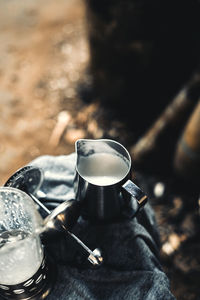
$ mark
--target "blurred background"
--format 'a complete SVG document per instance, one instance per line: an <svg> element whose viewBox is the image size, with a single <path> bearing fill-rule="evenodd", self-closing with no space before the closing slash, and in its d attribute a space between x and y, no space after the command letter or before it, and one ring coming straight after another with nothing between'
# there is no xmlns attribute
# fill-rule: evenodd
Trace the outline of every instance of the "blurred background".
<svg viewBox="0 0 200 300"><path fill-rule="evenodd" d="M200 75L199 71L200 43L200 25L199 21L200 5L198 0L170 1L163 3L157 0L125 0L96 1L92 0L48 0L38 1L0 0L0 170L0 182L2 186L11 174L38 156L46 154L55 155L68 154L74 151L74 142L80 138L109 138L117 140L130 150L133 160L133 177L148 195L155 210L161 237L161 261L171 281L172 291L177 298L191 300L199 299L200 291L199 281L200 269L199 211L200 169Z"/></svg>

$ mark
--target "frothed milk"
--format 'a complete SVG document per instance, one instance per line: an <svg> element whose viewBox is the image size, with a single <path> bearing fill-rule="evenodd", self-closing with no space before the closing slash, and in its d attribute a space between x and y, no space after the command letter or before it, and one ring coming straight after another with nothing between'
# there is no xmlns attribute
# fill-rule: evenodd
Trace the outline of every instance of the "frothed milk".
<svg viewBox="0 0 200 300"><path fill-rule="evenodd" d="M78 170L81 176L85 178L89 182L93 184L102 186L113 185L121 180L125 177L129 170L129 163L127 159L123 157L109 153L96 153L85 157L81 157L78 166Z"/></svg>
<svg viewBox="0 0 200 300"><path fill-rule="evenodd" d="M40 240L39 236L31 237L28 233L18 230L13 230L13 231L0 234L0 254L1 258L0 263L0 284L5 284L14 285L22 282L29 279L36 273L40 266L42 262L43 258L43 252L40 244ZM37 250L40 249L40 251Z"/></svg>

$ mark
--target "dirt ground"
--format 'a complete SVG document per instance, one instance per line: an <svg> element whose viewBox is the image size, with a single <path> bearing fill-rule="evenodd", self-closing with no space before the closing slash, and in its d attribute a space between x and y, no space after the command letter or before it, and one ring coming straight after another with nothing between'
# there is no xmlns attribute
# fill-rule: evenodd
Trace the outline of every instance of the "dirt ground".
<svg viewBox="0 0 200 300"><path fill-rule="evenodd" d="M70 1L62 0L58 3L50 0L21 2L13 0L8 2L0 1L0 85L0 111L1 115L0 124L0 152L1 156L0 173L1 184L3 184L8 176L17 169L39 155L46 154L66 154L74 151L74 140L69 130L75 129L71 120L68 134L63 140L56 142L59 135L53 134L58 118L59 113L64 110L73 116L79 112L83 106L77 98L75 87L87 63L88 57L88 50L84 22L84 8L81 1ZM83 133L76 131L77 137Z"/></svg>
<svg viewBox="0 0 200 300"><path fill-rule="evenodd" d="M124 131L123 125L115 120L109 120L112 126L108 127L105 119L101 121L101 117L96 121L95 115L100 112L97 104L87 104L82 102L77 92L77 87L82 80L91 80L86 74L89 57L85 19L85 8L82 0L64 0L56 1L50 0L8 1L0 0L0 133L0 182L2 186L11 174L39 155L50 154L55 155L71 153L74 149L74 141L79 138L100 138L106 135L117 140L121 131L120 141L128 145L130 141L129 132ZM172 250L178 248L180 243L185 241L188 221L190 229L194 226L192 213L180 220L183 235L176 235L173 222L169 223L163 216L166 210L170 212L172 219L177 217L182 205L181 199L174 197L173 202L167 204L164 210L163 199L153 201L161 231L163 249L162 254L163 265L170 278L172 285L172 290L178 300L189 299L193 300L198 299L199 292L197 276L199 271L196 261L191 261L191 256L199 251L199 245L193 241L192 251L188 257L187 245L182 252ZM196 271L192 273L190 267L193 262ZM183 256L185 250L186 256Z"/></svg>

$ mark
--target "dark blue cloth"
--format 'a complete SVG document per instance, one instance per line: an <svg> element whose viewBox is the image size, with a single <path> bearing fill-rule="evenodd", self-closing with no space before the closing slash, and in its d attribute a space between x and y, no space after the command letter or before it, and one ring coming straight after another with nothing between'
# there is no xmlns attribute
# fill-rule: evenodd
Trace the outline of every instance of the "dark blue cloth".
<svg viewBox="0 0 200 300"><path fill-rule="evenodd" d="M89 247L94 248L98 247L102 249L105 262L99 269L93 269L86 263L87 259L82 255L80 250L71 239L64 236L58 236L57 240L49 241L46 245L46 247L56 263L58 271L55 285L51 293L47 298L48 300L81 299L100 299L105 300L109 299L116 300L126 299L143 300L168 300L175 299L170 290L169 285L169 281L160 264L159 257L159 239L154 214L149 204L140 212L137 218L119 223L100 225L96 224L92 224L80 218L72 231L85 242ZM67 200L74 197L73 184L75 169L75 153L67 156L43 156L36 159L29 164L42 168L44 172L44 180L39 190L44 192L48 200L57 199Z"/></svg>

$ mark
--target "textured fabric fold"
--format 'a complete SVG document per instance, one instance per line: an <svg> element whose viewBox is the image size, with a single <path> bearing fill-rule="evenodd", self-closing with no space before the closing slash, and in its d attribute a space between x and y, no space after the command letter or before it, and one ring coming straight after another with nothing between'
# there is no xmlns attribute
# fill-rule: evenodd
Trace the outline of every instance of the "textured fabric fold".
<svg viewBox="0 0 200 300"><path fill-rule="evenodd" d="M102 251L105 260L103 266L97 269L91 268L85 255L82 255L81 250L69 236L62 235L58 235L56 240L46 242L45 246L54 260L58 270L56 283L51 293L47 298L48 300L80 299L119 300L123 299L148 300L168 300L175 299L170 290L169 281L166 275L163 271L159 259L159 238L154 213L148 203L139 214L137 218L112 224L91 224L80 217L72 231L80 238L92 249L99 247ZM67 156L43 156L33 160L30 164L41 168L44 172L44 180L41 186L38 194L43 195L44 201L48 204L52 202L68 200L74 198L73 183L75 168L76 156L74 153Z"/></svg>

